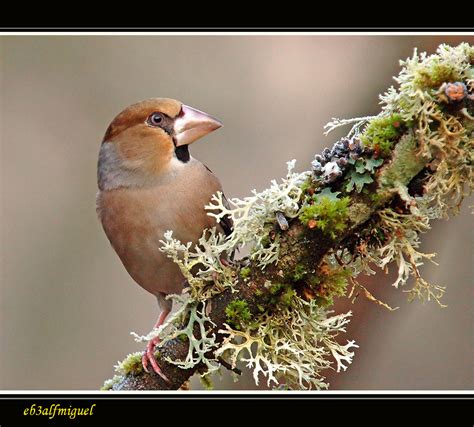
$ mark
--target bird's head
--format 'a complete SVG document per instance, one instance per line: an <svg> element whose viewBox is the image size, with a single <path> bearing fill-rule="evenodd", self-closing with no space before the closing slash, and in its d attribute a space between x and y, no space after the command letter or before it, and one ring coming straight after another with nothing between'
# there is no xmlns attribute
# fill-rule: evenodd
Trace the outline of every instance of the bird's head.
<svg viewBox="0 0 474 427"><path fill-rule="evenodd" d="M190 159L188 145L200 138L223 126L220 121L207 114L172 99L164 98L153 98L130 106L115 117L107 129L104 137L99 155L98 178L100 189L110 189L119 187L142 186L168 172L175 162L187 163Z"/></svg>

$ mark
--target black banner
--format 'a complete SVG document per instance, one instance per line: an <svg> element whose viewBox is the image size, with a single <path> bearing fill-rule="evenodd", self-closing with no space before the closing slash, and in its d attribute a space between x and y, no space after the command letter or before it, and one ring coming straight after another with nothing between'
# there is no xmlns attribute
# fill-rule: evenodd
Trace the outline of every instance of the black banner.
<svg viewBox="0 0 474 427"><path fill-rule="evenodd" d="M148 394L34 395L0 395L0 427L39 425L95 425L100 422L109 425L115 422L125 425L135 426L147 421L157 425L195 422L215 425L241 423L253 425L261 420L266 425L273 421L304 425L309 421L316 426L322 423L383 425L413 425L414 420L419 420L423 426L441 425L452 426L473 426L473 395L376 395L360 394L356 395L307 393L223 394L195 394L183 392L179 394Z"/></svg>

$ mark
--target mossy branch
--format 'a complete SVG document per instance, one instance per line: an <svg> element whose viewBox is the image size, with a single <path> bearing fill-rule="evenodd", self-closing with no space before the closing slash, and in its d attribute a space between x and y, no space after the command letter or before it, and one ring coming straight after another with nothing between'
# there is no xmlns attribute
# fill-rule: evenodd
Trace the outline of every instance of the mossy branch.
<svg viewBox="0 0 474 427"><path fill-rule="evenodd" d="M284 183L252 198L234 202L236 209L226 212L234 216L237 231L225 242L215 233L205 236L194 250L167 236L164 249L180 266L188 281L190 298L182 312L172 320L171 329L157 350L157 361L169 382L156 375L142 372L140 354L131 355L118 369L118 375L105 386L114 390L162 390L179 389L195 372L206 373L218 368L220 360L233 368L238 359L243 359L253 368L256 382L262 373L270 383L282 377L292 386L300 388L321 388L326 386L318 371L331 366L326 357L331 356L337 361L337 370L345 369L354 354L348 351L355 344L340 345L332 338L344 329L347 315L329 317L325 308L333 305L333 298L345 294L348 283L356 285L355 278L360 272L373 273L374 266L383 267L394 261L398 262L399 276L395 285L403 285L411 274L416 282L410 292L411 297L439 300L444 290L423 280L418 269L422 259L432 257L417 251L419 234L429 229L429 221L458 208L463 198L472 189L473 121L473 75L474 49L466 43L455 48L443 45L432 57L416 56L402 63L404 67L398 79L400 86L398 93L392 88L382 98L385 105L379 116L348 121L332 121L330 128L349 123L354 125L349 135L314 157L311 173L295 174L291 169ZM253 244L251 255L228 266L220 263L219 254L250 240L252 234ZM226 213L217 196L213 208L220 207L222 215ZM191 272L195 264L201 267L200 273ZM375 299L365 287L366 296ZM254 342L258 347L257 351L251 350ZM199 357L188 358L197 351Z"/></svg>

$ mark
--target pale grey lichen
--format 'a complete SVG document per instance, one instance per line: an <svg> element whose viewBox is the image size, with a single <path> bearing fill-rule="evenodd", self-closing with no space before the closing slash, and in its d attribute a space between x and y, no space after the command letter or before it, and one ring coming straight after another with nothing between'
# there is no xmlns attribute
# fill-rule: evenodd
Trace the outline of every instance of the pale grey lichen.
<svg viewBox="0 0 474 427"><path fill-rule="evenodd" d="M184 334L190 342L189 352L185 361L169 361L184 369L190 368L202 363L212 372L219 366L213 358L209 356L210 350L215 348L215 335L207 335L207 327L212 323L205 313L205 309L197 309L196 301L204 302L213 295L220 292L227 287L232 287L236 279L234 271L222 263L220 257L222 253L230 253L237 247L250 246L252 259L256 260L263 269L268 264L278 260L278 243L264 244L263 239L276 221L275 216L276 212L280 212L288 218L295 218L300 211L299 200L302 194L301 185L307 178L310 172L294 173L295 160L288 162L288 176L279 183L274 180L269 188L259 193L254 190L251 198L229 200L235 208L228 208L221 193L216 194L206 208L218 221L227 214L234 220L234 231L228 239L214 229L205 231L196 245L181 242L173 237L172 230L165 233L161 249L168 256L179 266L188 284L189 299L185 300L178 296L170 296L182 303L181 308L166 321L160 328L152 330L149 334L142 336L132 333L137 341L148 341L159 335L164 342ZM192 332L197 323L201 332L201 338L196 338ZM184 320L183 316L188 316L187 326L183 328L175 327Z"/></svg>
<svg viewBox="0 0 474 427"><path fill-rule="evenodd" d="M136 342L147 342L157 337L163 339L173 333L177 330L177 325L182 323L189 310L189 304L193 301L186 294L178 295L171 294L166 297L168 299L172 299L174 303L179 304L179 309L169 315L163 324L158 328L153 328L147 335L140 335L132 331L131 334L134 338Z"/></svg>
<svg viewBox="0 0 474 427"><path fill-rule="evenodd" d="M375 155L358 163L361 152L353 153L352 162L332 156L329 148L313 162L314 175L323 176L322 186L349 179L336 188L346 196L358 193L356 202L348 208L351 216L354 206L373 206L363 200L372 198L377 210L371 218L369 209L363 212L363 220L369 222L352 252L347 248L327 254L322 262L328 269L335 269L341 262L352 274L351 281L356 286L355 277L360 273L373 274L375 266L385 270L394 261L398 267L397 287L405 285L410 277L414 277L416 284L409 290L411 298L440 301L445 288L429 284L421 278L419 269L424 260L432 260L433 255L419 252L420 234L429 230L430 220L445 217L451 212L456 213L462 200L474 187L472 166L473 142L472 104L460 105L457 113L445 108L441 87L446 82L462 82L468 92L464 98L472 103L474 48L465 42L456 47L441 45L435 55L417 54L401 63L402 69L397 79L399 89L390 88L381 98L382 110L379 115L346 120L334 119L326 125L327 133L343 125L353 125L347 137L348 141L364 140L364 148ZM186 369L204 363L211 371L216 369L218 355L227 358L234 365L241 359L252 370L256 384L262 374L270 385L284 378L290 387L319 389L328 387L320 371L333 366L336 371L345 370L353 357L354 341L341 345L334 338L344 331L351 312L333 316L308 289L309 301L293 294L289 304L280 305L270 312L265 311L254 321L237 331L227 324L220 332L226 336L223 345L217 347L214 336L210 331L211 321L206 314L205 303L210 297L234 285L237 279L233 271L219 260L221 253L230 253L238 247L249 246L252 259L263 269L269 264L278 262L279 250L278 238L269 242L268 235L276 224L275 213L280 212L289 220L301 214L303 189L312 172L294 173L295 162L291 160L288 164L288 173L281 183L272 180L270 188L243 199L231 199L229 208L221 193L216 194L207 208L217 221L229 215L234 221L234 232L227 238L213 230L206 230L197 245L179 242L168 232L164 237L162 250L178 264L189 285L189 298L175 314L162 327L139 339L148 340L158 335L165 341L183 335L190 343L190 349L185 361L168 361ZM409 182L428 162L429 168L421 195L411 196L408 188ZM398 210L386 204L395 194L401 201ZM390 308L378 300L364 287L360 287L368 298ZM400 160L401 155L414 160L412 165ZM203 338L197 340L193 332L197 326ZM368 192L367 187L376 185L375 194ZM379 177L377 168L383 168L385 175ZM267 280L269 289L276 285ZM380 162L380 155L390 163Z"/></svg>
<svg viewBox="0 0 474 427"><path fill-rule="evenodd" d="M250 258L255 260L262 269L267 265L278 261L279 247L278 242L267 242L268 232L276 222L275 213L280 212L287 218L294 218L298 216L300 209L299 201L302 193L301 186L309 176L310 172L295 173L294 171L296 160L288 162L288 174L279 184L276 180L271 180L271 186L261 192L252 191L253 196L240 199L236 198L230 199L230 204L234 206L233 208L227 206L221 192L214 195L210 204L206 206L209 215L215 217L218 222L225 216L230 216L234 224L234 231L225 242L218 249L225 251L231 251L236 247L250 246L251 252Z"/></svg>
<svg viewBox="0 0 474 427"><path fill-rule="evenodd" d="M108 379L104 381L103 386L99 389L102 391L107 391L112 389L114 385L120 383L118 382L122 381L124 377L121 375L115 375L110 379Z"/></svg>
<svg viewBox="0 0 474 427"><path fill-rule="evenodd" d="M177 328L171 333L164 338L163 343L170 340L178 337L185 340L189 343L188 353L185 360L180 360L165 358L170 363L176 365L183 369L189 369L201 364L205 365L207 369L206 375L211 373L219 368L220 364L214 359L207 356L207 354L212 352L217 347L215 334L212 331L212 326L216 326L206 314L206 304L204 303L198 305L197 302L193 302L188 305L187 314L188 319L186 325L182 328ZM195 335L195 331L196 325L199 333L197 338Z"/></svg>
<svg viewBox="0 0 474 427"><path fill-rule="evenodd" d="M419 271L419 267L423 265L423 259L433 261L434 253L428 254L420 252L418 249L420 245L420 233L424 233L430 229L429 219L426 215L400 214L391 209L384 209L378 213L380 229L387 235L391 236L390 240L384 245L378 248L369 256L369 260L384 270L389 263L394 262L398 265L398 276L393 286L398 287L405 284L411 276L415 276L415 286L409 291L411 300L416 297L429 301L432 297L441 305L440 299L445 292L445 288L437 285L431 285L422 278Z"/></svg>
<svg viewBox="0 0 474 427"><path fill-rule="evenodd" d="M351 254L341 255L356 275L363 271L369 274L375 274L370 263L384 269L394 261L398 266L398 276L393 286L405 285L410 277L414 277L416 283L409 291L409 299L436 300L439 304L445 289L438 285L431 285L421 277L419 269L425 259L432 261L434 254L419 253L420 234L429 231L431 219L447 218L449 212L457 213L463 198L470 194L474 186L472 163L473 163L474 144L472 120L466 108L458 116L443 107L444 98L440 98L440 88L448 81L465 80L470 97L473 89L471 82L474 47L465 42L455 47L442 44L434 55L414 53L413 57L401 62L402 70L396 80L399 84L398 90L392 87L381 97L382 111L378 116L347 121L334 119L328 126L329 132L338 126L355 123L348 135L363 136L370 124L379 119L399 115L404 122L411 123L414 131L407 131L399 143L395 145L394 157L403 157L403 161L399 158L397 162L387 167L379 180L381 186L379 191L397 192L409 211L401 214L388 207L377 212L374 228L385 235L385 241L378 245L367 245L363 242L358 249L358 258ZM430 160L430 176L424 184L423 196L410 197L407 186L416 170L421 171Z"/></svg>
<svg viewBox="0 0 474 427"><path fill-rule="evenodd" d="M217 282L212 291L221 291L223 286L230 286L232 282L232 270L223 265L219 258L222 253L231 253L237 248L249 247L251 251L250 257L258 262L262 269L269 264L278 261L279 242L267 242L267 234L276 222L276 213L280 212L287 218L295 218L299 213L300 208L299 201L302 193L301 185L309 177L310 172L297 173L293 171L296 163L294 159L288 163L288 174L279 184L276 180L271 180L271 186L261 192L252 191L253 195L243 199L233 198L228 202L235 207L229 207L221 191L213 196L210 204L206 206L209 215L215 217L218 223L223 217L229 216L233 221L234 227L231 235L226 237L214 229L205 231L197 244L191 251L192 243L183 243L172 237L172 230L165 233L161 249L165 253L177 263L189 284L195 298L199 293L204 300L210 295L201 292L206 286L206 282L213 283ZM197 274L193 274L191 270L195 266L202 266Z"/></svg>
<svg viewBox="0 0 474 427"><path fill-rule="evenodd" d="M161 345L173 339L178 338L189 343L188 353L185 360L177 360L165 358L169 363L174 364L183 369L189 369L201 364L207 367L206 375L218 369L220 365L214 358L206 356L210 353L217 347L215 334L211 331L215 325L206 313L206 302L198 303L200 301L178 295L172 295L173 300L181 304L180 308L173 314L169 316L167 320L160 328L154 329L146 335L141 336L133 332L132 334L137 342L146 342L151 340L156 337L161 337ZM196 337L195 329L199 330Z"/></svg>
<svg viewBox="0 0 474 427"><path fill-rule="evenodd" d="M235 272L221 261L222 254L226 252L231 253L235 248L222 233L217 232L215 227L210 230L205 230L203 234L195 246L191 242L183 243L177 239L173 238L173 232L170 230L164 234L164 240L160 241L162 245L160 249L163 252L177 264L186 280L189 287L189 291L193 299L204 301L213 295L219 293L227 287L232 287L235 280Z"/></svg>
<svg viewBox="0 0 474 427"><path fill-rule="evenodd" d="M434 55L429 55L425 52L418 54L416 48L412 57L400 61L401 70L398 76L393 78L399 85L398 91L392 86L380 98L383 109L382 114L390 114L397 111L406 122L422 116L437 102L436 91L445 81L468 80L471 68L470 60L474 55L474 47L466 43L462 43L455 47L445 44L441 44Z"/></svg>
<svg viewBox="0 0 474 427"><path fill-rule="evenodd" d="M329 385L325 382L321 370L332 368L331 355L336 363L335 371L346 370L355 354L349 349L358 347L352 340L343 345L339 344L335 339L338 334L346 331L345 326L349 321L350 312L333 316L329 312L318 305L315 300L308 302L298 297L294 297L291 305L271 315L263 315L259 318L257 327L244 330L234 330L228 324L220 333L227 335L223 343L216 352L230 361L234 367L239 360L246 363L247 368L252 369L254 381L258 386L260 374L266 378L267 385L278 384L282 377L290 387L304 389L325 389Z"/></svg>
<svg viewBox="0 0 474 427"><path fill-rule="evenodd" d="M336 129L342 127L352 124L353 125L351 129L347 135L347 138L351 138L358 135L361 131L360 128L368 122L378 116L365 116L363 117L347 119L334 118L324 126L325 131L324 134L326 136Z"/></svg>
<svg viewBox="0 0 474 427"><path fill-rule="evenodd" d="M333 339L337 334L345 331L344 325L348 322L349 313L336 316L328 316L328 312L317 305L315 301L308 302L296 297L293 305L270 315L264 315L258 319L259 327L257 331L252 331L250 326L246 329L237 331L226 325L226 343L215 352L215 357L222 356L229 357L234 365L240 355L252 370L257 383L260 372L267 377L269 385L284 374L287 381L303 388L324 388L328 387L319 371L331 367L330 355L334 358L338 372L351 362L354 353L348 350L356 345L351 341L344 345L339 344ZM252 197L229 200L234 208L229 208L220 193L214 196L211 204L206 207L218 221L226 214L234 220L234 231L228 239L212 230L206 232L193 250L189 244L184 244L173 238L171 232L167 232L161 249L178 264L189 284L189 291L193 300L204 301L216 292L220 292L224 286L232 286L236 278L226 273L227 268L221 264L219 255L224 252L231 252L237 247L249 245L251 249L251 256L263 269L267 264L278 261L278 242L263 244L263 238L267 236L269 228L274 226L276 212L281 212L288 218L295 218L300 212L301 187L311 172L294 173L295 160L288 163L288 176L279 183L272 181L270 188L258 193L254 189ZM183 368L188 368L202 362L214 371L218 362L207 354L214 343L212 335L205 345L195 338L186 361L172 362ZM139 338L148 340L161 333L169 326L176 323L176 316L158 330ZM246 355L231 350L237 348L242 337L246 337L247 345L241 344L250 352ZM165 339L170 339L183 333L183 329L166 332ZM204 311L197 312L194 307L192 320L203 319ZM208 282L221 279L216 288L208 289ZM184 333L188 336L193 327L189 323ZM203 265L197 273L190 270L199 265ZM250 351L260 342L256 354ZM189 356L197 350L198 357ZM272 283L268 281L269 288Z"/></svg>

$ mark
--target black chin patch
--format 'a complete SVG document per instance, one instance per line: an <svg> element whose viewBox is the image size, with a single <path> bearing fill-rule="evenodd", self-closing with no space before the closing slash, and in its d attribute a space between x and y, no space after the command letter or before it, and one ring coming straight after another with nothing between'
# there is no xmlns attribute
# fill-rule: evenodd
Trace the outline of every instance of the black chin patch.
<svg viewBox="0 0 474 427"><path fill-rule="evenodd" d="M184 163L188 162L190 160L190 156L189 152L188 145L183 145L175 148L175 152L177 159Z"/></svg>

